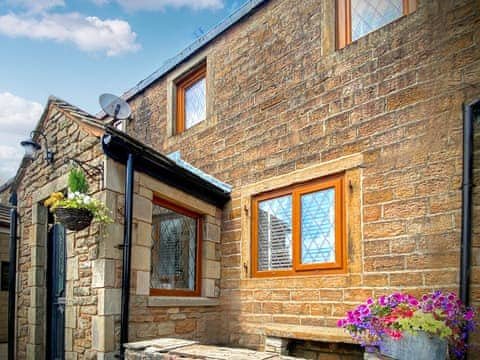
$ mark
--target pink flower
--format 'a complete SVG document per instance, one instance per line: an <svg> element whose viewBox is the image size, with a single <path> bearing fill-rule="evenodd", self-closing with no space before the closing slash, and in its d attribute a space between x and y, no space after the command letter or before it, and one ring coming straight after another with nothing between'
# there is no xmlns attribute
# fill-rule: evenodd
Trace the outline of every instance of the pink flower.
<svg viewBox="0 0 480 360"><path fill-rule="evenodd" d="M413 297L409 298L409 304L413 306L417 306L419 305L419 301Z"/></svg>
<svg viewBox="0 0 480 360"><path fill-rule="evenodd" d="M474 313L472 310L469 310L465 313L464 318L465 320L469 321L473 319Z"/></svg>

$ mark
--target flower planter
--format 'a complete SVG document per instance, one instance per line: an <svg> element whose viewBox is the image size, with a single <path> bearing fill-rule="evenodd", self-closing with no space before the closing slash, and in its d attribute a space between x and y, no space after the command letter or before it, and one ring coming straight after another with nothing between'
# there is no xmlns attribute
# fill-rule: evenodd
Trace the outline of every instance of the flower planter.
<svg viewBox="0 0 480 360"><path fill-rule="evenodd" d="M400 339L396 340L388 336L383 336L380 348L380 353L397 360L429 360L434 359L439 360L443 360L447 359L448 353L448 345L446 339L441 339L436 336L430 336L424 332L419 332L414 335L405 332Z"/></svg>
<svg viewBox="0 0 480 360"><path fill-rule="evenodd" d="M55 211L56 220L65 226L68 230L79 231L84 229L89 226L93 218L93 213L86 209L76 208L56 208Z"/></svg>

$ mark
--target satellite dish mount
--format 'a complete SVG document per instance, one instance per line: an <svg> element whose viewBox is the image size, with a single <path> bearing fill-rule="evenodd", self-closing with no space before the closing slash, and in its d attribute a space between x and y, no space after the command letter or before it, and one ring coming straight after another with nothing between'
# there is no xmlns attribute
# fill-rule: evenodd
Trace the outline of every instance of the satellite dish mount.
<svg viewBox="0 0 480 360"><path fill-rule="evenodd" d="M118 120L123 120L128 119L131 115L131 110L129 104L123 99L115 95L106 93L99 96L99 102L102 109L106 114L113 117L112 123L114 123Z"/></svg>

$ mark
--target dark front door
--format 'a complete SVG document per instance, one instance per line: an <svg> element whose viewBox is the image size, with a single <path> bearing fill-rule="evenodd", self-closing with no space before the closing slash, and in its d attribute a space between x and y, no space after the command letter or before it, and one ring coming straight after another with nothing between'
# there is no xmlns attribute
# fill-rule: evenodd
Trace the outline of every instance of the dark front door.
<svg viewBox="0 0 480 360"><path fill-rule="evenodd" d="M65 318L65 271L66 267L65 240L65 228L59 224L54 224L49 231L48 248L48 276L47 327L48 331L47 342L47 359L56 360L64 360L64 340Z"/></svg>

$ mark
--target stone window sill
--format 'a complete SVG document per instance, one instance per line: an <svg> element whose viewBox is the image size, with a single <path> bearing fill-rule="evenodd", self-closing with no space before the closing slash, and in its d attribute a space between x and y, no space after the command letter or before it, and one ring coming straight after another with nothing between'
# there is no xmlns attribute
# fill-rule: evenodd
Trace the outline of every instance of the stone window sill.
<svg viewBox="0 0 480 360"><path fill-rule="evenodd" d="M217 298L197 297L188 297L166 296L148 296L148 307L177 307L212 306L218 306L220 302Z"/></svg>

